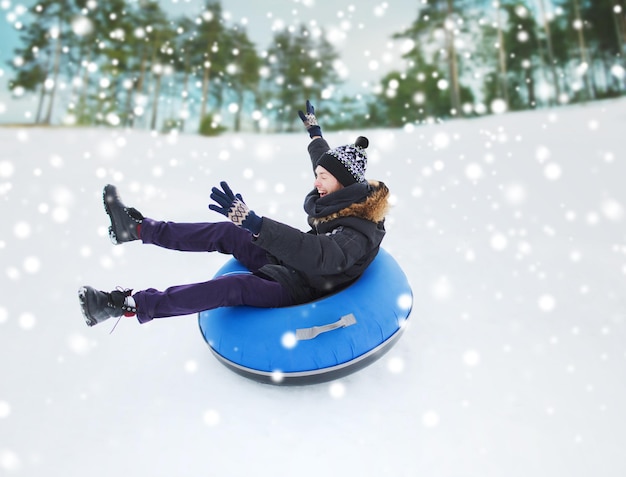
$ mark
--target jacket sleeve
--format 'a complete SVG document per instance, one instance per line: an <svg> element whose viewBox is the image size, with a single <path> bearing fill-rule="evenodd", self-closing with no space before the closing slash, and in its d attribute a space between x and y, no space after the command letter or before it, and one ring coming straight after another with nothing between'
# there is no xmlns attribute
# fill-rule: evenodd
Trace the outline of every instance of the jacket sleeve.
<svg viewBox="0 0 626 477"><path fill-rule="evenodd" d="M312 165L313 170L315 170L318 160L326 151L331 150L326 140L320 137L311 141L308 146L308 150L310 157Z"/></svg>
<svg viewBox="0 0 626 477"><path fill-rule="evenodd" d="M255 244L261 247L282 262L298 270L308 274L330 275L340 273L349 268L362 258L367 253L369 241L365 235L349 227L337 228L337 232L327 235L319 235L304 233L297 229L264 217L260 234L255 240Z"/></svg>

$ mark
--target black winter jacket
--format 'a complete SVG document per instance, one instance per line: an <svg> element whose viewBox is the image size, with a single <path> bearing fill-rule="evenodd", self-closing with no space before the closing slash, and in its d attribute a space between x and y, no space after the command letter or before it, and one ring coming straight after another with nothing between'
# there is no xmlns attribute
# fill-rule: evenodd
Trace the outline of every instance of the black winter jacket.
<svg viewBox="0 0 626 477"><path fill-rule="evenodd" d="M384 218L388 205L389 190L383 182L372 181L351 185L321 198L315 188L306 197L304 206L312 230L306 233L286 225L264 217L260 233L254 243L267 251L270 263L260 268L260 274L277 281L287 288L296 303L304 303L332 293L354 282L374 259L385 234ZM308 149L314 169L320 156L330 148L325 139L319 138L310 143Z"/></svg>

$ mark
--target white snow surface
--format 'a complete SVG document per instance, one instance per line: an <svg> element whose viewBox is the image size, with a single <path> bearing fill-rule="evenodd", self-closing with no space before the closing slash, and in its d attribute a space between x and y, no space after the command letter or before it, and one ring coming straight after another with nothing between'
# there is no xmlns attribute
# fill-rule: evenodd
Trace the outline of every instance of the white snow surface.
<svg viewBox="0 0 626 477"><path fill-rule="evenodd" d="M370 137L368 177L386 181L394 196L383 246L395 256L410 279L415 298L410 324L401 339L384 357L364 370L332 383L290 388L259 384L232 373L215 359L201 337L195 316L158 320L144 326L125 318L111 335L112 322L87 328L79 309L76 291L83 283L109 290L119 285L136 289L205 281L228 259L218 254L184 254L138 243L111 245L100 195L105 183L116 183L125 203L156 219L179 221L219 221L222 217L207 208L211 187L226 179L257 213L306 229L302 200L313 185L305 133L284 135L229 134L216 138L156 135L148 132L102 129L0 128L0 291L0 475L39 476L383 476L626 476L623 446L626 441L626 300L625 157L626 101L622 100L458 121L398 130L353 131L325 134L332 146L353 141L360 133Z"/></svg>

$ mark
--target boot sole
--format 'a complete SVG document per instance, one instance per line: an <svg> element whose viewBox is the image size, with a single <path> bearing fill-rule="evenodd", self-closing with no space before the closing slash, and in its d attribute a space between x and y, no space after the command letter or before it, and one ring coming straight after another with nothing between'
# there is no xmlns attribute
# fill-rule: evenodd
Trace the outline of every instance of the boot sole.
<svg viewBox="0 0 626 477"><path fill-rule="evenodd" d="M112 225L108 227L109 238L113 244L118 245L120 244L115 233L113 229L115 225L113 215L109 207L109 202L113 200L117 197L116 188L110 185L105 185L103 192L103 203L106 214L108 215ZM108 192L112 192L111 194Z"/></svg>
<svg viewBox="0 0 626 477"><path fill-rule="evenodd" d="M111 222L111 226L108 227L109 238L114 245L119 245L132 240L133 239L126 239L118 237L114 230L115 228L124 229L122 225L116 223L114 215L109 206L111 202L117 200L122 206L126 210L125 206L121 202L115 186L109 184L104 187L103 194L103 202L105 211Z"/></svg>
<svg viewBox="0 0 626 477"><path fill-rule="evenodd" d="M83 286L78 290L78 294L81 311L85 320L86 324L91 327L97 324L96 320L92 318L89 312L86 298L87 288Z"/></svg>

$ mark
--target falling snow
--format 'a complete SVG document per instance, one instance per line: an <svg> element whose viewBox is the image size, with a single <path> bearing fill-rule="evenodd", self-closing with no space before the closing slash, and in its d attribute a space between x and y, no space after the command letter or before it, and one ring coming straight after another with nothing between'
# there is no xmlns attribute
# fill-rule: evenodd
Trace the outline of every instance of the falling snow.
<svg viewBox="0 0 626 477"><path fill-rule="evenodd" d="M11 408L10 404L5 401L0 401L0 419L4 419L8 417L9 416L11 412Z"/></svg>
<svg viewBox="0 0 626 477"><path fill-rule="evenodd" d="M619 378L626 373L626 254L623 138L625 101L618 100L580 106L494 116L393 130L353 131L324 134L332 145L348 142L363 133L370 139L368 177L386 181L394 195L383 246L395 256L407 274L415 294L411 315L396 346L374 364L338 381L302 388L264 386L244 379L222 366L203 342L193 316L139 325L133 320L122 320L112 335L110 326L85 327L75 294L82 283L110 290L118 285L138 289L207 280L227 258L218 254L182 254L134 243L116 247L110 243L100 196L103 184L116 183L125 201L152 218L184 222L222 220L207 208L210 187L226 179L255 211L304 230L303 197L313 187L305 135L226 134L215 138L105 129L0 129L0 213L6 225L0 240L0 350L3 366L0 371L0 474L5 475L178 475L181 463L167 456L184 455L187 474L275 476L277 467L304 477L323 475L447 475L621 476L626 470L621 454L626 431L616 424L625 420L626 387ZM352 34L357 27L347 9L337 23L339 33ZM303 346L288 333L276 346ZM400 308L411 308L410 297L397 297ZM385 2L369 6L384 17ZM278 369L271 376L279 384L285 377ZM74 29L88 28L78 17Z"/></svg>
<svg viewBox="0 0 626 477"><path fill-rule="evenodd" d="M430 410L426 412L425 412L422 417L422 422L425 427L430 428L438 427L440 420L439 414L436 411Z"/></svg>
<svg viewBox="0 0 626 477"><path fill-rule="evenodd" d="M221 417L218 411L214 410L215 409L211 409L206 411L203 415L203 420L206 425L210 427L214 427L219 425L220 423Z"/></svg>

